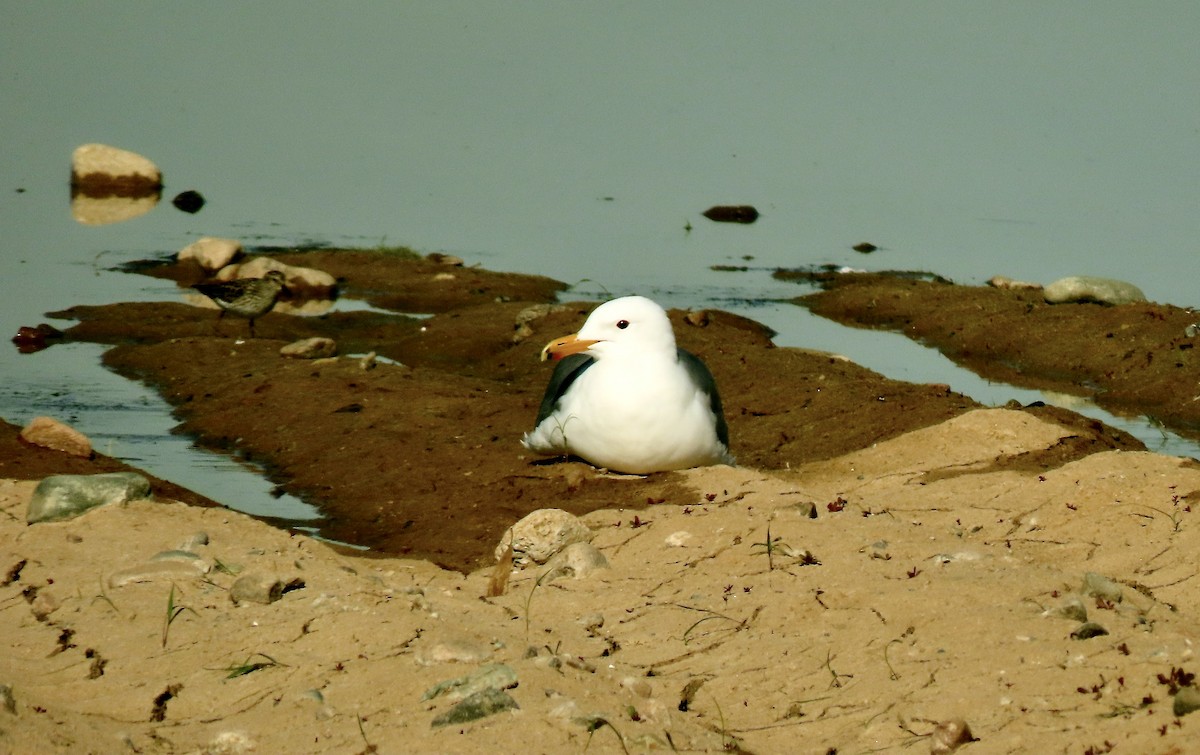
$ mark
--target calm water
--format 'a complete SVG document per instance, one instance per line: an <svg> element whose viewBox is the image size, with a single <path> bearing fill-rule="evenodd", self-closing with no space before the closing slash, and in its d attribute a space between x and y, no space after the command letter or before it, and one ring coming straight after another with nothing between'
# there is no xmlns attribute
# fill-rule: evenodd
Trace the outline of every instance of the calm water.
<svg viewBox="0 0 1200 755"><path fill-rule="evenodd" d="M893 378L947 383L985 403L1040 399L1040 394L987 383L899 336L846 330L790 305L751 305L761 297L792 297L804 289L771 281L765 269L825 263L930 270L968 284L999 274L1045 282L1067 274L1107 275L1138 283L1151 299L1187 306L1200 299L1192 290L1200 217L1200 3L1044 2L998 3L473 2L326 4L278 3L5 3L0 35L0 249L4 259L0 322L6 334L73 304L177 297L171 284L108 272L120 262L178 250L200 235L233 236L251 244L399 244L452 253L494 269L540 273L578 284L577 296L643 292L675 306L719 305L764 321L779 332L778 343L838 351ZM10 350L0 357L0 416L19 423L43 412L70 419L104 449L237 507L302 514L300 502L262 500L269 485L230 470L234 463L189 451L157 397L98 368L97 350L74 346L23 357ZM167 195L199 189L210 203L195 217L163 204L146 216L113 226L85 227L70 219L66 184L73 147L93 140L140 152L163 168ZM711 224L699 212L716 203L753 203L764 215L752 227ZM1197 448L1136 421L1122 424L1164 451L1196 455ZM760 267L748 273L712 273L711 264ZM862 240L882 247L869 257L849 249Z"/></svg>

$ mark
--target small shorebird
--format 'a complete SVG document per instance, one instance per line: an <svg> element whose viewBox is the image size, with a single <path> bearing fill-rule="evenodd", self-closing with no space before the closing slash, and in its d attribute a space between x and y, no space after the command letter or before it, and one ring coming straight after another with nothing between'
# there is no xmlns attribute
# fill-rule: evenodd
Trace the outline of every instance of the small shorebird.
<svg viewBox="0 0 1200 755"><path fill-rule="evenodd" d="M270 270L261 278L240 278L224 282L202 283L191 287L212 299L220 307L219 321L227 311L249 320L250 336L254 336L254 320L270 311L275 304L285 284L285 275L280 270Z"/></svg>

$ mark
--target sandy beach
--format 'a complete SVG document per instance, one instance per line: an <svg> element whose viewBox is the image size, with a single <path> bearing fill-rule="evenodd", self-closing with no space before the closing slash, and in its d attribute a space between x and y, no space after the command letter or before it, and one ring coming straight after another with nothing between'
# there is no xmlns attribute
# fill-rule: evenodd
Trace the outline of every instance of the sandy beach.
<svg viewBox="0 0 1200 755"><path fill-rule="evenodd" d="M305 262L337 275L344 294L366 296L364 280L384 280L369 294L398 311L435 311L419 324L370 312L301 319L273 312L255 324L260 337L243 343L213 331L216 315L175 303L75 308L71 337L113 344L105 363L159 389L199 441L258 460L281 488L318 503L328 515L320 534L371 549L356 552L207 503L153 480L153 499L98 508L69 521L26 525L26 507L38 480L48 474L108 471L121 465L101 457L88 461L18 443L7 427L0 462L0 686L0 749L13 752L722 752L1187 752L1196 721L1173 710L1176 695L1193 687L1198 633L1195 498L1200 495L1200 465L1149 452L1125 433L1050 407L983 408L946 386L894 382L832 355L775 347L757 324L718 312L671 312L680 343L707 360L722 390L738 464L638 477L612 475L577 461L529 459L516 442L535 413L547 372L535 356L546 339L577 329L590 303L550 306L556 285L422 260L367 262L329 254ZM532 510L562 508L582 519L609 566L576 580L539 565L497 570L495 551L506 528ZM281 345L317 333L336 334L343 356L317 363L279 357ZM482 679L493 714L458 722L462 678ZM254 577L279 586L274 602L234 601L237 581ZM355 353L368 350L389 358L369 370ZM1156 323L1143 306L1127 321Z"/></svg>

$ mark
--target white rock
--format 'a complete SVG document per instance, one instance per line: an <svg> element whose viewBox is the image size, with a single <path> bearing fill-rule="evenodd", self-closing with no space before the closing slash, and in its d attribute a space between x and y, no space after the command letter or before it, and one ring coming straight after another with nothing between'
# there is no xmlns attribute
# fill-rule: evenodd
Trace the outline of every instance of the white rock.
<svg viewBox="0 0 1200 755"><path fill-rule="evenodd" d="M256 741L243 731L226 731L218 734L212 739L204 750L207 755L240 755L244 753L256 751Z"/></svg>
<svg viewBox="0 0 1200 755"><path fill-rule="evenodd" d="M681 530L682 531L677 531L667 536L664 541L667 546L672 547L684 547L688 541L692 538L692 534L689 532Z"/></svg>
<svg viewBox="0 0 1200 755"><path fill-rule="evenodd" d="M161 184L161 171L152 161L136 153L102 144L92 143L82 145L75 149L72 158L72 180L76 182L83 178L86 183L89 176L103 176L110 180L124 178L140 178L152 184Z"/></svg>
<svg viewBox="0 0 1200 755"><path fill-rule="evenodd" d="M1116 305L1147 301L1144 293L1137 287L1129 283L1114 279L1086 276L1073 276L1060 279L1045 287L1043 295L1048 303L1087 302L1096 302Z"/></svg>
<svg viewBox="0 0 1200 755"><path fill-rule="evenodd" d="M998 275L991 278L986 282L989 286L1002 289L1035 290L1039 290L1043 288L1040 283L1022 281L1003 276Z"/></svg>
<svg viewBox="0 0 1200 755"><path fill-rule="evenodd" d="M572 543L590 541L593 533L585 524L576 517L560 509L540 509L529 514L507 530L501 538L495 552L497 561L503 555L511 540L514 551L514 565L526 565L531 561L541 564Z"/></svg>
<svg viewBox="0 0 1200 755"><path fill-rule="evenodd" d="M182 249L177 256L178 261L192 260L208 271L217 271L227 266L244 253L243 246L239 241L232 239L212 237L203 237Z"/></svg>

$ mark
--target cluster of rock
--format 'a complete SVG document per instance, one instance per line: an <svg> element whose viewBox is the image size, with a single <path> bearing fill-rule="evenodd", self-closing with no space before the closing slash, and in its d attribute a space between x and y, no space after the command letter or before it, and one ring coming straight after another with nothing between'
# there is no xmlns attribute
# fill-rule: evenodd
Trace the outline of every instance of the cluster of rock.
<svg viewBox="0 0 1200 755"><path fill-rule="evenodd" d="M55 475L44 478L36 487L27 508L26 520L29 525L73 519L99 507L120 505L151 499L151 485L145 477L134 472L117 472L86 475ZM118 588L137 583L204 577L219 564L203 555L203 548L209 544L208 534L197 531L175 548L155 553L140 563L114 571L104 579L109 588ZM273 572L251 571L237 577L229 588L230 599L236 605L244 603L270 604L276 601L287 591L303 587L303 580L293 575L284 577Z"/></svg>
<svg viewBox="0 0 1200 755"><path fill-rule="evenodd" d="M104 225L131 219L147 212L155 207L161 198L162 173L155 163L139 154L107 145L92 143L82 145L73 152L70 184L72 213L78 222L89 225ZM201 209L207 200L196 190L185 190L172 198L172 205L181 211L193 214Z"/></svg>
<svg viewBox="0 0 1200 755"><path fill-rule="evenodd" d="M542 509L531 513L507 529L496 548L497 570L504 579L493 578L493 596L504 593L509 572L536 566L545 566L532 590L560 578L582 579L609 566L606 557L590 543L593 531L577 517L558 509ZM505 691L518 685L518 674L509 665L489 663L468 674L443 681L426 691L422 700L444 697L456 704L431 720L434 728L463 723L518 708L518 703ZM490 659L491 649L460 639L450 638L432 643L418 652L418 662L428 665L450 661L480 663ZM555 668L571 666L590 673L597 670L585 661L569 654L531 646L524 657L537 665ZM554 714L587 728L595 723L567 700ZM591 634L597 632L604 622L603 616L584 616L580 621Z"/></svg>
<svg viewBox="0 0 1200 755"><path fill-rule="evenodd" d="M244 246L238 240L214 237L203 237L183 248L177 255L178 262L194 264L206 274L219 281L226 281L238 278L262 278L268 271L277 270L285 274L287 291L295 298L306 300L329 300L336 292L336 279L328 273L316 269L289 265L265 256L259 256L245 262L240 262L245 256Z"/></svg>
<svg viewBox="0 0 1200 755"><path fill-rule="evenodd" d="M1046 616L1062 618L1077 622L1077 626L1070 634L1071 639L1083 641L1109 634L1109 630L1099 623L1089 619L1087 608L1082 598L1086 598L1101 606L1117 611L1134 614L1139 623L1145 620L1137 607L1128 607L1123 603L1124 594L1122 586L1111 578L1089 571L1084 576L1079 591L1065 595L1059 605L1044 612ZM1182 716L1200 709L1200 688L1184 685L1173 696L1173 713L1177 716Z"/></svg>

